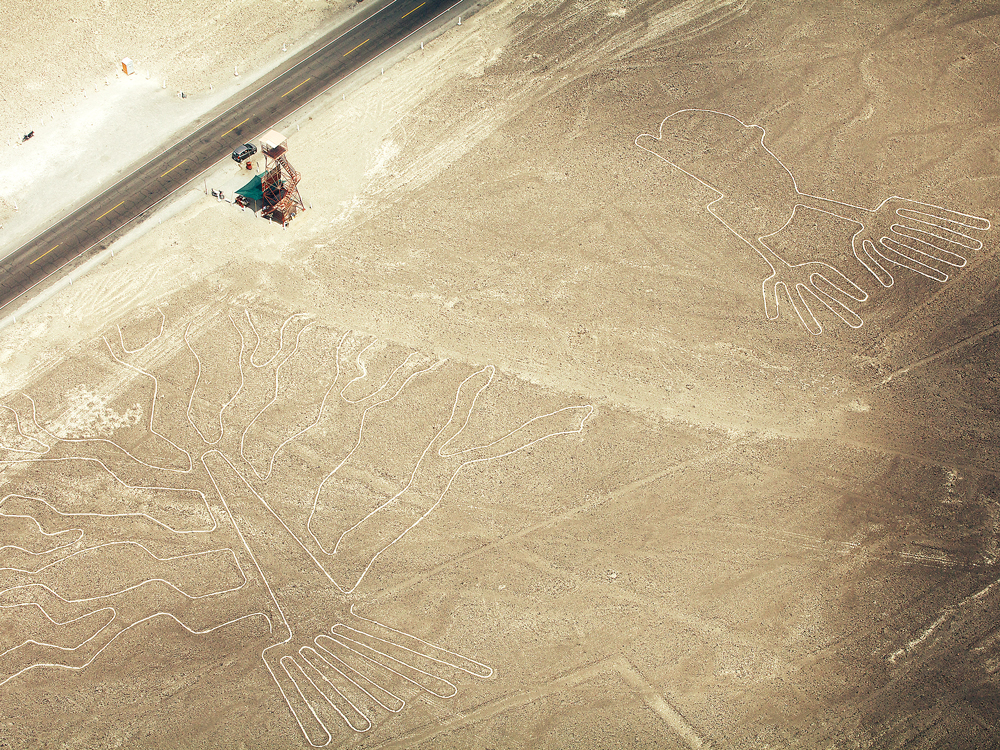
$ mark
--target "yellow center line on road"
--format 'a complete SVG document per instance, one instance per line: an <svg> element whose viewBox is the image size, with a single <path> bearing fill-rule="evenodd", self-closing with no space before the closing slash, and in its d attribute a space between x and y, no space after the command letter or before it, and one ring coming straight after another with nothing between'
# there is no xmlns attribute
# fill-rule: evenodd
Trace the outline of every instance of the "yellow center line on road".
<svg viewBox="0 0 1000 750"><path fill-rule="evenodd" d="M283 98L311 79L311 77L304 80L300 83L288 91L283 94L281 98Z"/></svg>
<svg viewBox="0 0 1000 750"><path fill-rule="evenodd" d="M370 41L370 38L364 41L344 54L344 56L346 56L350 54L365 44L369 41Z"/></svg>
<svg viewBox="0 0 1000 750"><path fill-rule="evenodd" d="M162 174L161 173L160 178L161 178L165 176L175 169L180 166L187 161L189 160L187 159L186 159L176 165Z"/></svg>
<svg viewBox="0 0 1000 750"><path fill-rule="evenodd" d="M221 137L225 138L224 137L234 130L238 128L248 121L250 118L248 117L243 121L224 133Z"/></svg>
<svg viewBox="0 0 1000 750"><path fill-rule="evenodd" d="M109 213L113 211L119 207L124 203L124 200L118 204L110 209L100 216L94 221L98 221Z"/></svg>
<svg viewBox="0 0 1000 750"><path fill-rule="evenodd" d="M401 18L405 18L409 15L422 7L427 3L423 1L420 5L403 15Z"/></svg>
<svg viewBox="0 0 1000 750"><path fill-rule="evenodd" d="M59 244L57 244L41 255L33 260L28 264L30 265L39 260L43 258L59 246Z"/></svg>

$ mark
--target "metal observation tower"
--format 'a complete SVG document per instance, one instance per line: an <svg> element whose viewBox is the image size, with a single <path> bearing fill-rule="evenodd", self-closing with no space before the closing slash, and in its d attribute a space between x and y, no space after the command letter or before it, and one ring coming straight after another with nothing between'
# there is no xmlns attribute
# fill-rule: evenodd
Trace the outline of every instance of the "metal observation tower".
<svg viewBox="0 0 1000 750"><path fill-rule="evenodd" d="M305 209L298 188L300 174L291 166L286 157L287 145L285 136L276 130L270 130L261 137L261 145L265 158L265 169L261 179L262 200L264 204L260 214L285 225L293 218L298 211Z"/></svg>

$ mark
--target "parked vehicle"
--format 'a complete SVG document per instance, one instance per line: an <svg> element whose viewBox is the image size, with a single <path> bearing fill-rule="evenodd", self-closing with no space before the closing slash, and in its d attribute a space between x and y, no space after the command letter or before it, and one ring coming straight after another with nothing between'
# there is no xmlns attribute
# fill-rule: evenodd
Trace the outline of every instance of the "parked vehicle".
<svg viewBox="0 0 1000 750"><path fill-rule="evenodd" d="M233 160L239 163L257 153L257 149L252 143L245 143L235 149L232 154Z"/></svg>

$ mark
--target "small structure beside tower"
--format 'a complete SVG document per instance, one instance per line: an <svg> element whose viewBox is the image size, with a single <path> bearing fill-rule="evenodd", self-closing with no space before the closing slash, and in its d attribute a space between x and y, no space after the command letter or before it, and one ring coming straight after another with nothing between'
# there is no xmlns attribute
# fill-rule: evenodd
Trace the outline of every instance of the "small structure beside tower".
<svg viewBox="0 0 1000 750"><path fill-rule="evenodd" d="M265 157L265 169L261 179L262 200L264 205L260 213L285 226L301 210L305 208L298 190L300 175L289 163L286 156L287 149L286 136L273 129L261 136L261 149Z"/></svg>

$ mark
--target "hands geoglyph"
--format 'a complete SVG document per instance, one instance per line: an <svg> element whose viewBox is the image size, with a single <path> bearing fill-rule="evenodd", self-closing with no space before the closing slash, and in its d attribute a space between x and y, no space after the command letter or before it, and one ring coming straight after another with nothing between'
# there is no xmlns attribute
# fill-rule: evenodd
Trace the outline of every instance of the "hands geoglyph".
<svg viewBox="0 0 1000 750"><path fill-rule="evenodd" d="M662 121L658 135L638 135L636 144L717 193L716 197L705 208L733 233L756 251L772 270L761 286L767 319L778 319L782 303L787 303L803 326L815 335L823 332L818 312L823 307L853 329L864 325L855 308L868 299L868 293L840 270L820 259L790 264L769 246L767 240L789 225L800 208L819 211L856 225L851 248L855 258L883 288L893 286L895 267L903 268L939 282L948 281L950 269L966 266L965 252L982 250L983 244L976 234L991 229L987 219L895 196L888 198L873 210L800 192L792 174L764 143L764 128L745 124L734 116L712 110L688 109L673 113Z"/></svg>
<svg viewBox="0 0 1000 750"><path fill-rule="evenodd" d="M593 407L569 406L533 417L484 441L465 437L471 423L485 436L477 403L496 377L492 366L476 370L459 381L454 366L423 356L386 353L370 337L349 333L335 338L304 316L290 316L279 329L270 357L254 319L246 312L222 318L230 353L211 324L164 325L141 347L127 348L121 330L99 346L148 402L144 438L135 448L105 435L68 436L40 417L34 400L21 395L0 406L0 470L9 488L27 476L52 477L61 493L56 498L12 493L0 500L0 690L16 689L18 676L39 669L83 670L133 628L156 619L169 620L192 635L241 626L250 638L263 639L262 661L306 740L315 747L330 744L340 731L366 732L378 717L402 712L411 693L446 699L456 694L459 679L490 677L491 667L354 612L353 595L379 559L439 508L463 467L511 456L552 437L581 433ZM399 465L417 447L397 488L356 496L351 491L380 447L394 444ZM404 396L449 382L453 382L451 404L436 426L408 425ZM78 484L98 490L73 492Z"/></svg>

